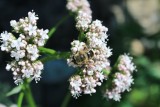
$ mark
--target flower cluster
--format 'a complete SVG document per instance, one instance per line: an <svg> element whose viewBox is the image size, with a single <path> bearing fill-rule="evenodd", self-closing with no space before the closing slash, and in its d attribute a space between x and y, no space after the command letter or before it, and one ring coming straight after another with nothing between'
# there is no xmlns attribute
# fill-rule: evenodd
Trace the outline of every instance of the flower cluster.
<svg viewBox="0 0 160 107"><path fill-rule="evenodd" d="M92 11L91 11L89 2L86 0L68 0L67 5L66 6L68 10L74 13L78 12L79 11L83 11L81 12L86 13L90 15L92 14Z"/></svg>
<svg viewBox="0 0 160 107"><path fill-rule="evenodd" d="M120 101L121 97L121 93L123 93L125 91L130 91L131 84L133 84L133 80L132 75L133 71L137 70L136 69L135 65L132 62L132 57L129 56L125 54L123 56L122 54L119 58L118 69L119 72L115 73L112 86L113 86L111 90L109 90L107 89L104 96L109 99L112 99L116 101Z"/></svg>
<svg viewBox="0 0 160 107"><path fill-rule="evenodd" d="M80 11L79 10L78 15L76 19L77 23L76 24L76 28L81 31L87 31L90 23L91 23L92 19L92 17L91 16L87 14L82 12L83 11Z"/></svg>
<svg viewBox="0 0 160 107"><path fill-rule="evenodd" d="M2 51L4 51L8 52L13 59L12 61L7 64L6 69L7 70L9 71L10 70L13 72L15 83L18 84L22 83L24 78L30 78L35 79L36 82L40 80L41 76L40 77L42 68L43 70L43 66L42 62L38 61L36 61L39 56L40 56L39 53L38 46L43 46L45 43L46 39L48 39L48 34L47 36L48 30L39 29L37 28L37 24L38 16L32 11L33 12L28 12L28 17L23 18L19 19L19 21L12 20L11 19L10 24L12 27L14 32L19 35L17 39L12 33L9 33L6 31L2 33L1 32L0 38L2 43L1 48Z"/></svg>
<svg viewBox="0 0 160 107"><path fill-rule="evenodd" d="M67 59L68 65L71 66L78 68L78 73L70 78L70 88L72 96L76 98L82 94L91 94L96 92L95 87L101 85L104 79L107 79L107 75L104 74L103 69L107 69L110 68L110 63L108 59L112 54L111 50L107 45L108 36L107 35L108 28L107 28L101 24L103 23L99 20L92 21L92 19L90 7L87 1L85 0L68 0L67 8L72 12L76 12L76 28L80 31L79 40L74 40L71 44L71 55L69 59ZM112 87L111 89L106 89L105 95L103 95L109 99L114 99L115 101L119 101L121 97L120 94L126 90L129 91L130 89L131 84L133 84L132 72L135 70L135 66L132 62L132 58L125 54L126 55L121 55L119 59L119 63L117 67L119 72L116 72L114 75ZM87 8L88 11L83 11ZM88 5L83 5L86 4Z"/></svg>
<svg viewBox="0 0 160 107"><path fill-rule="evenodd" d="M102 25L101 21L98 20L92 21L92 17L88 14L81 11L79 11L76 19L77 23L76 26L78 30L83 34L79 35L83 38L86 38L83 40L74 40L71 44L71 53L72 53L69 59L67 60L69 65L74 67L78 67L80 71L79 72L78 74L70 78L70 88L72 96L76 98L82 93L87 94L91 94L96 92L95 87L101 85L104 79L107 79L107 76L104 75L102 71L103 69L107 69L110 65L110 63L108 59L112 54L111 49L105 45L107 45L107 37L108 37L107 33L108 29L104 26Z"/></svg>

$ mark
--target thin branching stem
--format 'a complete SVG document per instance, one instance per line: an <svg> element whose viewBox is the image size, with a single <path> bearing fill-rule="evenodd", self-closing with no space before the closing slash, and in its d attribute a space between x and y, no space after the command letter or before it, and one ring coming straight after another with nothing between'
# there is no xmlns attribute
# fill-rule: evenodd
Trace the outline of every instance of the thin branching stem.
<svg viewBox="0 0 160 107"><path fill-rule="evenodd" d="M67 107L69 102L71 98L71 96L70 92L68 92L65 97L62 103L61 107Z"/></svg>
<svg viewBox="0 0 160 107"><path fill-rule="evenodd" d="M24 83L24 87L25 97L28 103L29 107L37 107L35 102L30 88L30 83L29 85L30 82L26 80Z"/></svg>
<svg viewBox="0 0 160 107"><path fill-rule="evenodd" d="M18 107L22 107L22 104L24 96L24 92L23 91L21 92L20 93L18 97L18 102L17 103Z"/></svg>

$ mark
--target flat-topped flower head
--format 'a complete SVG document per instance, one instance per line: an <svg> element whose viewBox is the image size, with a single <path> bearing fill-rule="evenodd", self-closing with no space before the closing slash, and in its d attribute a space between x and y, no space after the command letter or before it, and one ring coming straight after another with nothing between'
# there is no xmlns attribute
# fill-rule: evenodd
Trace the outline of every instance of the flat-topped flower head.
<svg viewBox="0 0 160 107"><path fill-rule="evenodd" d="M119 61L120 61L118 66L119 68L119 70L132 72L135 71L136 71L136 67L132 61L133 58L126 54L122 55L121 55L119 59Z"/></svg>
<svg viewBox="0 0 160 107"><path fill-rule="evenodd" d="M26 26L24 30L27 31L28 31L30 37L31 36L36 36L37 34L37 30L36 32L37 26L34 26L30 24L27 26Z"/></svg>
<svg viewBox="0 0 160 107"><path fill-rule="evenodd" d="M74 13L78 13L76 12L81 11L88 14L89 15L93 14L92 13L92 11L91 11L89 2L86 0L68 0L67 3L66 7L67 7L68 10Z"/></svg>
<svg viewBox="0 0 160 107"><path fill-rule="evenodd" d="M72 96L76 98L79 97L82 91L81 87L82 85L82 81L80 76L78 75L74 75L76 76L71 77L69 81L70 81L70 88Z"/></svg>
<svg viewBox="0 0 160 107"><path fill-rule="evenodd" d="M34 13L36 12L31 11L33 12L28 12L28 18L30 23L32 24L36 24L36 23L39 18L37 17L39 16Z"/></svg>
<svg viewBox="0 0 160 107"><path fill-rule="evenodd" d="M83 31L84 31L84 32L88 30L89 26L89 24L90 24L92 20L92 16L88 15L88 14L81 11L79 11L76 19L77 20L76 27L78 30Z"/></svg>
<svg viewBox="0 0 160 107"><path fill-rule="evenodd" d="M107 33L108 29L104 26L102 25L101 21L98 20L92 21L92 19L91 15L84 12L80 10L77 15L76 19L77 23L76 22L76 27L79 31L84 33L83 38L85 38L83 42L83 40L74 40L71 44L71 53L70 58L67 59L68 65L79 69L80 71L78 75L81 79L81 83L83 83L79 87L81 91L78 94L78 95L83 93L84 94L91 94L96 92L96 87L101 85L104 79L107 79L107 75L103 75L105 74L101 71L104 69L106 69L110 67L110 62L108 59L112 54L112 48L111 50L108 46L107 48L107 37L108 37ZM70 87L72 96L76 98L79 97L72 94L74 93L72 92L77 93L72 89ZM76 78L72 78L72 80L74 79Z"/></svg>
<svg viewBox="0 0 160 107"><path fill-rule="evenodd" d="M19 34L19 37L17 38L11 33L6 32L1 33L0 38L2 43L1 48L1 50L10 53L10 55L12 59L12 61L7 64L6 69L7 71L11 70L13 73L14 79L16 84L18 84L23 83L23 79L27 78L34 79L35 79L36 82L40 80L41 76L41 72L43 69L43 65L40 61L36 61L40 55L39 54L38 46L43 46L48 38L48 30L38 29L37 24L38 16L34 13L36 12L30 11L32 12L28 12L28 17L22 18L18 20L20 21L11 20L10 23L13 29L16 34Z"/></svg>
<svg viewBox="0 0 160 107"><path fill-rule="evenodd" d="M119 58L118 62L117 69L119 72L117 72L114 74L114 78L112 82L112 87L109 91L109 89L106 89L106 91L104 95L104 97L106 97L108 99L112 99L116 101L120 101L121 97L121 93L123 93L125 91L129 91L132 89L130 88L133 83L134 83L133 80L134 80L132 76L133 71L136 71L136 68L133 62L132 61L133 58L129 56L126 54L123 55L122 54Z"/></svg>

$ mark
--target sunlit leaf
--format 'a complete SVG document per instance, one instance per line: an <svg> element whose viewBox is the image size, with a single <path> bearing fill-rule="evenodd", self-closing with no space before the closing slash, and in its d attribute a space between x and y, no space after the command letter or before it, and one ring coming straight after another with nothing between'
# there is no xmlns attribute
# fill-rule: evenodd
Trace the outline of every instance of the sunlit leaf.
<svg viewBox="0 0 160 107"><path fill-rule="evenodd" d="M20 84L19 86L18 86L14 88L9 92L5 95L7 96L9 96L19 93L21 91L22 87Z"/></svg>

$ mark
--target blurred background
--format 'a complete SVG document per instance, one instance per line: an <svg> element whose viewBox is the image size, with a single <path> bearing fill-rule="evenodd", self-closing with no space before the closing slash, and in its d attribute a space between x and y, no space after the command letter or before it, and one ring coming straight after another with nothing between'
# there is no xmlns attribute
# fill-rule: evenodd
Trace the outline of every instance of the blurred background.
<svg viewBox="0 0 160 107"><path fill-rule="evenodd" d="M134 57L134 61L137 67L138 71L134 73L135 82L132 86L131 92L127 92L123 94L120 102L116 102L111 100L104 99L102 94L100 88L97 88L97 93L92 95L84 95L80 97L76 100L72 98L70 102L68 107L135 107L160 107L160 0L89 0L93 13L93 19L97 19L102 20L104 25L109 28L109 40L108 44L113 50L113 55L110 59L112 64L114 64L119 55L125 53L129 53ZM18 20L19 18L27 16L28 11L34 10L39 17L38 24L39 28L49 29L52 27L65 16L68 14L65 6L66 4L66 0L0 0L0 32L7 31L11 31L11 26L10 28L9 23L11 19ZM59 107L65 96L68 91L68 79L75 71L75 69L68 67L65 60L58 60L56 61L52 61L45 63L45 68L43 72L41 81L37 84L33 81L31 85L34 97L39 107ZM68 20L63 23L55 33L53 37L47 43L46 47L54 49L58 51L70 51L70 42L77 38L78 33L75 27L75 22L73 17L69 17ZM0 107L4 107L1 104L9 106L16 103L18 95L14 95L10 97L6 97L6 93L16 86L13 81L12 77L12 73L5 70L6 63L10 60L9 54L4 53L0 52L0 103ZM24 100L24 106L26 103Z"/></svg>

